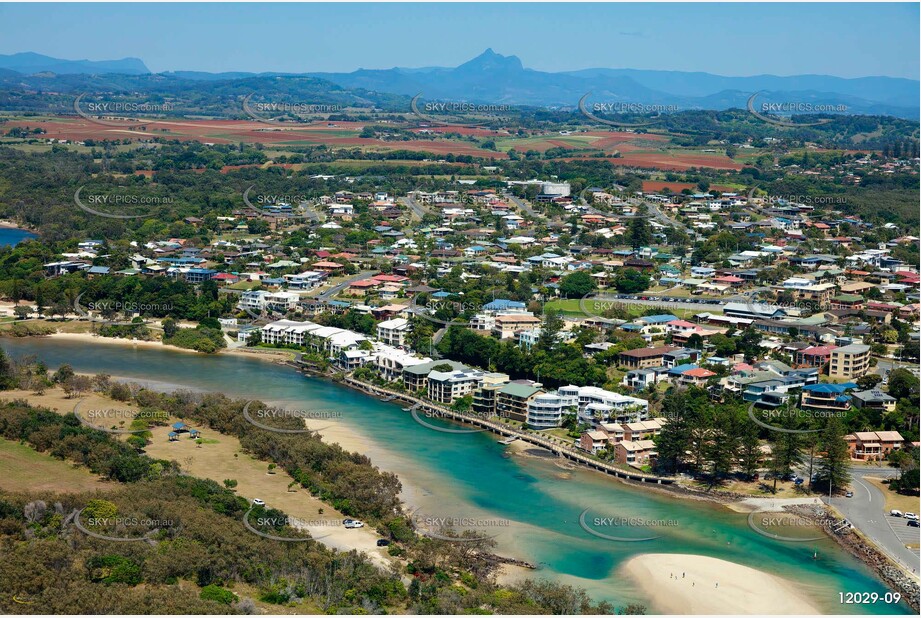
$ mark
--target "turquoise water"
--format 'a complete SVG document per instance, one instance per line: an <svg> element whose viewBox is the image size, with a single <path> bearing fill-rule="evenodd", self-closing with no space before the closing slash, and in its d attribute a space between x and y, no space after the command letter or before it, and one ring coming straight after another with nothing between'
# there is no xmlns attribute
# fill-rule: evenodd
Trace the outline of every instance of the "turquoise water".
<svg viewBox="0 0 921 618"><path fill-rule="evenodd" d="M8 228L0 227L0 246L14 246L26 239L37 237L34 233L24 230L16 228Z"/></svg>
<svg viewBox="0 0 921 618"><path fill-rule="evenodd" d="M384 402L321 379L303 377L290 368L251 358L227 355L205 356L166 350L40 339L7 339L1 345L13 356L35 354L53 368L68 362L79 372L102 372L134 379L221 392L234 396L284 402L307 409L342 410L341 422L368 439L368 456L412 485L427 517L465 517L509 521L509 525L482 529L496 537L497 552L539 564L534 575L585 587L593 597L621 604L633 601L649 603L616 569L629 557L643 553L683 553L707 555L762 569L797 583L826 613L909 613L907 606L850 606L838 604L838 592L886 592L886 588L863 564L847 555L830 540L804 543L783 543L761 536L748 528L746 516L716 505L659 495L624 485L596 473L564 468L551 459L511 457L490 433L444 434L417 424L397 405ZM617 542L593 536L579 526L579 515L587 508L589 521L596 517L629 517L673 521L678 525L654 528L657 539L640 542ZM597 529L611 535L611 529Z"/></svg>

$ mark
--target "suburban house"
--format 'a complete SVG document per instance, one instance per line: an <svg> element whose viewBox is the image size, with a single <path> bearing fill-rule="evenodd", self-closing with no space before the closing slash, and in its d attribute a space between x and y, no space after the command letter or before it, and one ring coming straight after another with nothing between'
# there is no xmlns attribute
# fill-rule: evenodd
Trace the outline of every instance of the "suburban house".
<svg viewBox="0 0 921 618"><path fill-rule="evenodd" d="M843 437L847 443L852 458L862 460L877 460L885 457L892 451L903 447L905 440L898 431L881 431L877 432L856 432Z"/></svg>
<svg viewBox="0 0 921 618"><path fill-rule="evenodd" d="M618 357L618 363L632 369L638 369L663 366L663 356L667 353L677 349L677 347L669 346L661 346L663 347L646 348L642 348L621 352Z"/></svg>

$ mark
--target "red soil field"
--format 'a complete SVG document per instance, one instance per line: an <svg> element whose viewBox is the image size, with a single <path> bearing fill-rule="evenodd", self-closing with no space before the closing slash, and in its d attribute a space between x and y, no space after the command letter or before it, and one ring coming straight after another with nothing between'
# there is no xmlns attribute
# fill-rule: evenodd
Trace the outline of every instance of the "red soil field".
<svg viewBox="0 0 921 618"><path fill-rule="evenodd" d="M670 188L673 192L678 193L685 189L689 189L696 192L698 189L696 184L690 183L659 181L642 181L642 192L659 192L666 188ZM715 185L711 185L711 189L722 192L732 192L736 190L730 187Z"/></svg>

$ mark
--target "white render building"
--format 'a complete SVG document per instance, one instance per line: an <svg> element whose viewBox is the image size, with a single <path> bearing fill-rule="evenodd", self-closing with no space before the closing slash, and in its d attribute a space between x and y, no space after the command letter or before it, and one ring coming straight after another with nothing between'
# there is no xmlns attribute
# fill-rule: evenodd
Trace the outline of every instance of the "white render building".
<svg viewBox="0 0 921 618"><path fill-rule="evenodd" d="M563 415L578 411L578 397L561 395L558 393L541 393L528 401L527 416L527 425L534 429L549 429L561 426Z"/></svg>
<svg viewBox="0 0 921 618"><path fill-rule="evenodd" d="M578 406L578 417L580 421L593 425L603 422L634 422L646 420L648 416L648 401L639 398L623 395L597 387L568 385L558 389L557 394L563 397L575 398Z"/></svg>

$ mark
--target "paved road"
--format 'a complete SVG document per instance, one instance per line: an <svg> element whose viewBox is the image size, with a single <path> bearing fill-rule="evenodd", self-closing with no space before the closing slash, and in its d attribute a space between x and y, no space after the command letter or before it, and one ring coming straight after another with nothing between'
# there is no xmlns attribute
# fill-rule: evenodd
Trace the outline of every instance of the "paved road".
<svg viewBox="0 0 921 618"><path fill-rule="evenodd" d="M892 360L878 359L877 366L871 371L881 376L887 376L890 371L899 368L903 368L908 370L918 377L919 373L919 366L916 364L896 361Z"/></svg>
<svg viewBox="0 0 921 618"><path fill-rule="evenodd" d="M921 529L907 526L906 520L902 518L890 517L885 509L885 497L878 488L863 478L869 476L884 478L898 476L898 471L891 468L867 468L860 466L851 468L852 486L853 498L833 497L830 502L827 496L823 496L823 501L832 505L851 523L888 555L918 575L919 549L906 547L906 543L912 543L917 546L921 540Z"/></svg>
<svg viewBox="0 0 921 618"><path fill-rule="evenodd" d="M411 215L421 221L427 212L426 209L413 198L409 196L398 198L398 202L405 205L409 208Z"/></svg>
<svg viewBox="0 0 921 618"><path fill-rule="evenodd" d="M543 216L535 211L533 209L528 203L520 199L510 192L506 192L504 196L511 201L522 211L531 217L535 219L543 218Z"/></svg>
<svg viewBox="0 0 921 618"><path fill-rule="evenodd" d="M351 277L323 292L316 297L317 300L327 300L336 295L348 286L356 281L366 279L378 273L378 271L361 271L361 272Z"/></svg>
<svg viewBox="0 0 921 618"><path fill-rule="evenodd" d="M655 203L647 202L645 204L650 214L661 223L666 226L675 227L683 231L693 238L695 232L676 220L669 217L662 212Z"/></svg>

